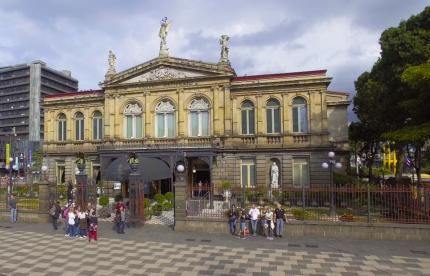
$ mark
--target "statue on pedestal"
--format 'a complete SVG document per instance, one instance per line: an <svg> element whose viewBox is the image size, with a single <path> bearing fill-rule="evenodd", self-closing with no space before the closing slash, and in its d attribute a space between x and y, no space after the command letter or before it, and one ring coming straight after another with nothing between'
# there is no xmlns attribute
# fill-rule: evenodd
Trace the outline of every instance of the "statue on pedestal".
<svg viewBox="0 0 430 276"><path fill-rule="evenodd" d="M108 66L108 70L105 76L107 78L111 77L112 75L116 74L116 57L112 50L109 50L108 62L109 68Z"/></svg>
<svg viewBox="0 0 430 276"><path fill-rule="evenodd" d="M271 167L271 188L275 189L279 188L279 169L276 163L277 162L273 162L273 163Z"/></svg>
<svg viewBox="0 0 430 276"><path fill-rule="evenodd" d="M167 40L166 40L170 26L171 22L167 21L167 17L164 17L161 22L161 28L160 26L159 36L161 40L160 43L160 51L159 56L166 57L169 55L167 45Z"/></svg>
<svg viewBox="0 0 430 276"><path fill-rule="evenodd" d="M221 46L221 52L220 63L229 63L228 55L229 49L229 36L225 35L222 35L219 41L219 42Z"/></svg>

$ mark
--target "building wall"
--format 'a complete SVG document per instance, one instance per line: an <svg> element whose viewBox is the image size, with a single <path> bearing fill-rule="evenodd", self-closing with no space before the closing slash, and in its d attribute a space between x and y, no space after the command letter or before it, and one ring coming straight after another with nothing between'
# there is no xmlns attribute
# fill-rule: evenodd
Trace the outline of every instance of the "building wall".
<svg viewBox="0 0 430 276"><path fill-rule="evenodd" d="M72 156L79 151L84 151L91 155L96 154L105 148L115 152L142 150L149 147L158 148L162 152L177 150L186 152L191 148L195 150L200 148L204 151L211 150L216 153L212 170L212 181L219 192L223 181L228 180L236 186L240 185L240 161L244 158L255 159L256 183L269 188L270 179L269 168L275 157L279 164L282 185L293 185L293 161L295 157L303 157L309 159L310 185L326 185L328 181L328 172L321 169L321 162L326 161L327 151L334 150L342 154L348 149L344 142L346 126L346 110L348 103L347 95L326 91L331 79L319 71L312 76L297 74L281 78L252 80L233 78L230 74L188 79L179 81L168 79L162 81L130 83L128 79L137 77L136 67L129 69L132 74L123 81L104 85L104 90L96 93L91 91L67 96L44 98L45 116L45 143L44 148L48 155L59 159ZM201 97L209 103L210 120L209 125L210 133L208 137L190 137L189 132L189 106L192 100ZM171 101L175 107L175 136L171 138L157 138L155 134L155 106L164 99ZM124 108L128 103L139 103L143 112L143 139L126 139L125 131ZM306 100L308 132L303 133L294 133L292 120L293 101L297 96ZM272 98L278 99L280 106L281 132L276 134L267 133L266 113L267 101ZM241 128L241 106L244 100L250 100L255 106L255 135L243 135ZM94 141L92 133L92 114L96 109L103 113L104 136L102 141ZM76 142L74 115L78 110L85 115L85 140ZM67 116L67 141L58 141L58 116L61 112ZM193 61L186 62L168 59L159 62L182 62L187 69ZM334 129L333 124L342 124L339 129ZM332 106L339 103L334 111ZM342 144L336 144L339 138ZM203 65L207 68L214 65ZM141 74L146 74L143 68Z"/></svg>

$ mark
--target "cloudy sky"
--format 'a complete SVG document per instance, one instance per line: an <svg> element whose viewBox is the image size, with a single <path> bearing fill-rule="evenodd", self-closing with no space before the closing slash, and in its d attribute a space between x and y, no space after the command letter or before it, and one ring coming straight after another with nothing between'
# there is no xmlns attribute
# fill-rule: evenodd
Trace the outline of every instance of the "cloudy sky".
<svg viewBox="0 0 430 276"><path fill-rule="evenodd" d="M219 58L218 38L222 34L230 35L230 60L238 75L244 75L326 69L333 79L330 89L354 93L354 81L361 72L369 70L379 55L378 39L382 31L391 26L397 26L400 21L420 12L429 2L425 0L347 0L243 1L224 0L210 1L179 1L61 0L40 0L36 1L0 0L0 67L43 59L51 68L71 70L73 76L79 80L79 89L96 89L106 71L108 50L112 49L117 57L117 70L123 70L157 56L159 45L158 31L161 18L166 16L173 22L168 38L168 45L172 56L212 62L217 62Z"/></svg>

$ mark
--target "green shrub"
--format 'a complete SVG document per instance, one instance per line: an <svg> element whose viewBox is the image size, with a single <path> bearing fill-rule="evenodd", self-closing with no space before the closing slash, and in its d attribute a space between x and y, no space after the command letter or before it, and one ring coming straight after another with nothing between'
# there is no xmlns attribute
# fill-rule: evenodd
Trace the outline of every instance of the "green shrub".
<svg viewBox="0 0 430 276"><path fill-rule="evenodd" d="M155 193L154 198L158 204L162 204L166 199L164 195L160 194L156 194Z"/></svg>
<svg viewBox="0 0 430 276"><path fill-rule="evenodd" d="M163 208L163 206L162 205L157 203L157 204L152 207L152 211L153 215L158 216L160 216L162 212Z"/></svg>
<svg viewBox="0 0 430 276"><path fill-rule="evenodd" d="M166 192L168 193L164 193L166 194L164 195L166 199L170 202L172 202L174 199L174 194L171 192Z"/></svg>
<svg viewBox="0 0 430 276"><path fill-rule="evenodd" d="M144 208L148 208L150 206L151 202L152 201L148 198L144 198L143 203L144 201Z"/></svg>
<svg viewBox="0 0 430 276"><path fill-rule="evenodd" d="M99 204L104 207L108 205L109 203L109 197L107 195L103 195L101 196L100 196L99 200Z"/></svg>
<svg viewBox="0 0 430 276"><path fill-rule="evenodd" d="M168 202L164 202L162 206L163 206L163 210L168 211L172 209L173 208L173 204L172 203L167 201Z"/></svg>
<svg viewBox="0 0 430 276"><path fill-rule="evenodd" d="M226 191L224 190L228 190L232 187L232 183L229 181L224 181L222 184L223 190Z"/></svg>

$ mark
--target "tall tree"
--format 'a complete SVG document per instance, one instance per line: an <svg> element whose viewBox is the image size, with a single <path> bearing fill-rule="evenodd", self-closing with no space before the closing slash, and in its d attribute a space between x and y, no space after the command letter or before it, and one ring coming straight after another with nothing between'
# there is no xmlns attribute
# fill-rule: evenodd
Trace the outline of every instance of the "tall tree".
<svg viewBox="0 0 430 276"><path fill-rule="evenodd" d="M429 121L428 110L428 93L423 93L422 87L412 86L402 80L402 74L408 67L423 64L430 58L430 7L427 7L419 14L401 22L398 27L389 28L383 32L380 39L381 51L381 56L375 63L370 73L365 72L356 80L357 101L354 97L354 110L362 123L378 134L398 131L404 128L408 129L413 126L419 125ZM402 172L404 152L404 143L400 139L396 145L396 149L399 160L397 170L398 174ZM379 122L379 126L375 128L373 124L368 123L375 121ZM374 108L375 112L363 110L368 108Z"/></svg>

